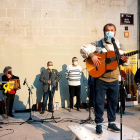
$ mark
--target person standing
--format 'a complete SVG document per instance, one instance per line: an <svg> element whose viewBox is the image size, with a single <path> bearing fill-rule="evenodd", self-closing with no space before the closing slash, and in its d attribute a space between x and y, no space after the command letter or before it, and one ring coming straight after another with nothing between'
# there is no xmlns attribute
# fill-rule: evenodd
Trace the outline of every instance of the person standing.
<svg viewBox="0 0 140 140"><path fill-rule="evenodd" d="M114 70L109 70L99 77L94 79L95 85L95 114L96 132L97 134L101 134L103 133L102 128L103 117L104 111L105 96L107 93L107 108L108 126L108 130L110 130L116 132L120 132L120 130L116 125L114 122L115 122L116 118L116 112L118 100L119 88L118 75L119 77L119 69L118 67ZM81 47L80 52L83 58L88 58L92 61L94 66L97 68L101 63L100 58L102 57L99 57L92 53L96 52L101 54L106 52L109 51L114 51L114 47L112 43L112 38L114 38L116 33L116 27L114 24L110 23L108 24L106 24L103 28L104 38L100 40L87 45L85 45ZM125 52L124 50L123 52L121 45L117 39L115 39L115 42L118 48L120 54L124 54ZM123 56L120 59L120 64L126 63L129 57Z"/></svg>
<svg viewBox="0 0 140 140"><path fill-rule="evenodd" d="M50 60L47 64L47 66L48 68L42 72L39 80L43 83L43 89L44 93L43 98L43 105L42 109L41 114L44 114L45 113L45 109L47 102L49 96L49 98L48 111L51 112L53 112L53 107L52 109L53 103L53 98L57 84L61 78L61 76L57 70L55 69L53 69L53 64Z"/></svg>
<svg viewBox="0 0 140 140"><path fill-rule="evenodd" d="M5 114L11 117L15 117L14 116L12 113L12 112L14 101L15 96L16 92L16 89L12 89L11 91L6 91L8 92L3 94L6 94L6 108L7 114ZM13 79L19 79L19 77L13 75L12 72L12 67L10 66L6 66L8 67L5 67L3 71L4 75L2 77L2 81L9 81Z"/></svg>
<svg viewBox="0 0 140 140"><path fill-rule="evenodd" d="M69 91L70 99L69 97L70 103L70 107L69 111L72 112L73 110L73 97L75 96L77 97L77 101L76 106L78 111L81 111L80 106L80 101L81 87L81 83L80 81L81 77L82 69L80 65L78 65L78 59L77 57L73 57L72 60L72 64L68 66L67 66L65 74L66 79L68 80L69 87Z"/></svg>

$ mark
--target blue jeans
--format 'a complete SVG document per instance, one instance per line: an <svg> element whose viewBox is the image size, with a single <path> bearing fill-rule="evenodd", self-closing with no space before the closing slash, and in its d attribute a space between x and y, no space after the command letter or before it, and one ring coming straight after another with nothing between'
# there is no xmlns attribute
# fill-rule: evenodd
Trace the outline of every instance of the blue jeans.
<svg viewBox="0 0 140 140"><path fill-rule="evenodd" d="M53 98L55 91L55 87L52 88L52 94L50 90L49 90L46 92L44 92L43 99L43 104L42 111L45 111L46 104L47 104L48 97L49 95L49 99L48 110L52 110L53 108L52 109L53 102Z"/></svg>
<svg viewBox="0 0 140 140"><path fill-rule="evenodd" d="M96 87L96 93L95 97L96 95L95 102L95 122L98 123L102 123L103 121L103 117L102 119L104 112L105 96L106 93L107 97L107 112L108 122L114 122L116 119L116 112L118 100L119 90L119 86L118 81L110 82L106 82L99 79L96 79L96 83L95 81Z"/></svg>

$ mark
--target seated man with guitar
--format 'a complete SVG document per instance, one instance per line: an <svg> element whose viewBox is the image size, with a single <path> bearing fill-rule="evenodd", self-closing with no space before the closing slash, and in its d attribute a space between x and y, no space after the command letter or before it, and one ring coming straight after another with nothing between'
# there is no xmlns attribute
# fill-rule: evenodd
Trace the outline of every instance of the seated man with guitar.
<svg viewBox="0 0 140 140"><path fill-rule="evenodd" d="M20 89L19 77L13 75L12 72L12 68L10 66L6 66L8 67L5 67L3 71L4 75L2 77L2 81L5 81L3 82L8 81L6 82L11 81L17 81L17 83L15 83L17 87L14 86L14 89L10 90L12 91L7 91L7 92L6 94L3 90L4 95L5 93L7 98L6 99L6 115L11 116L9 117L14 117L13 113L12 115L12 110L14 102L15 94L17 89Z"/></svg>
<svg viewBox="0 0 140 140"><path fill-rule="evenodd" d="M95 97L96 95L95 102L95 112L96 132L97 134L101 134L103 133L102 128L103 117L104 109L105 97L105 93L107 96L107 108L108 126L108 130L110 130L116 132L120 132L120 129L116 126L115 122L116 118L116 110L118 101L119 87L118 77L119 75L119 69L117 64L116 57L114 50L114 47L112 43L112 38L114 38L116 33L116 26L110 23L104 26L103 30L104 34L104 38L99 41L86 45L82 46L80 50L80 52L83 58L86 58L86 66L88 71L91 76L95 78ZM124 64L122 63L127 63L128 57L124 55L125 51L123 51L121 46L118 40L116 39L115 38L115 42L117 46L119 54L120 54L120 62L118 63Z"/></svg>

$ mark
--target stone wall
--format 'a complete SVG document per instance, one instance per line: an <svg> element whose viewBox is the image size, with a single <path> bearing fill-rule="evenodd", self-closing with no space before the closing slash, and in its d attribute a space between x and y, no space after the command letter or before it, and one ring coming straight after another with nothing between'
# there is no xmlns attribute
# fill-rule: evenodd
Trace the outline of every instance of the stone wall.
<svg viewBox="0 0 140 140"><path fill-rule="evenodd" d="M42 84L38 81L41 71L45 69L46 65L49 60L53 61L55 67L63 76L61 80L59 86L59 90L55 94L54 101L59 102L59 105L65 107L67 106L69 97L68 89L68 85L64 73L67 65L71 64L71 59L73 56L77 56L79 60L79 64L82 66L84 75L82 77L82 89L81 98L82 102L86 102L87 94L85 88L85 84L87 87L87 79L88 75L85 69L85 64L79 52L80 46L87 44L93 41L101 39L103 36L103 26L107 23L111 23L115 24L117 28L117 32L116 36L124 46L125 50L137 49L137 30L138 32L137 23L137 0L0 0L0 68L1 76L4 68L4 67L9 65L12 66L14 74L19 76L22 84L26 77L28 84L34 86L33 92L31 100L33 104L42 100ZM28 91L27 86L22 85L22 89L17 92L15 100L14 109L23 109L28 108ZM127 13L134 14L134 25L128 26L130 34L130 38L124 38L124 25L120 25L120 13Z"/></svg>

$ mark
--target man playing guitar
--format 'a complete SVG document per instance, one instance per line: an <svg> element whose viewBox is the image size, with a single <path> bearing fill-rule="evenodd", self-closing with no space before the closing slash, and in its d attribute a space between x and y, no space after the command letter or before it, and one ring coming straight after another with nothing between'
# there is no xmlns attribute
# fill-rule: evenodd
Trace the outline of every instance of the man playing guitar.
<svg viewBox="0 0 140 140"><path fill-rule="evenodd" d="M96 132L97 134L101 134L103 133L102 128L103 117L104 109L105 97L105 93L107 96L107 106L108 126L108 130L110 130L116 132L120 132L120 130L116 125L114 122L115 122L116 118L116 110L118 101L119 87L118 80L119 72L119 68L117 67L116 69L112 70L108 70L103 73L100 77L96 78L95 79L95 92L96 96L95 103L95 116L96 128ZM110 23L108 24L106 24L103 29L104 33L104 38L99 41L86 45L82 46L80 50L80 52L83 58L85 58L90 59L93 64L97 69L98 72L98 68L101 64L101 57L94 54L92 54L96 52L99 53L105 53L109 51L114 51L114 48L111 39L115 37L116 31L116 26ZM121 46L118 40L116 39L115 38L115 42L119 50L119 52L121 55L125 53L125 51L123 51ZM126 56L122 56L120 60L120 61L122 64L127 63L128 57Z"/></svg>

